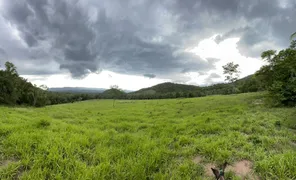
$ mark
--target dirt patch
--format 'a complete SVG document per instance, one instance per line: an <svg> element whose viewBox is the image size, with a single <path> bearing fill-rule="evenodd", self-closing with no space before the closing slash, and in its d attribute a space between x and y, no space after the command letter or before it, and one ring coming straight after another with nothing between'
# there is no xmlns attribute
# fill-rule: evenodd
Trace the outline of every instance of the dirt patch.
<svg viewBox="0 0 296 180"><path fill-rule="evenodd" d="M12 163L18 162L15 160L3 160L5 161L0 161L0 168L5 168L11 164Z"/></svg>
<svg viewBox="0 0 296 180"><path fill-rule="evenodd" d="M246 179L259 180L259 179L254 173L252 169L253 164L251 161L245 160L241 160L243 161L235 162L234 164L226 166L225 172L231 171L235 173L238 176L243 179ZM203 164L203 165L205 169L205 175L208 176L213 176L213 173L211 169L212 168L220 169L214 164L212 163L206 163L208 164ZM202 164L200 163L204 160L203 159L201 156L197 156L192 159L192 161L196 164Z"/></svg>
<svg viewBox="0 0 296 180"><path fill-rule="evenodd" d="M251 164L253 163L247 160L243 160L238 162L237 162L232 166L228 166L227 169L231 171L232 171L239 176L243 177L246 176L251 173L252 169L251 169L253 164Z"/></svg>
<svg viewBox="0 0 296 180"><path fill-rule="evenodd" d="M205 164L201 163L203 161L203 157L201 156L196 156L192 159L193 163L198 164L202 164L204 166L205 170L205 171L206 176L213 176L213 174L211 168L215 168L216 167L215 164L209 163Z"/></svg>
<svg viewBox="0 0 296 180"><path fill-rule="evenodd" d="M201 156L197 156L195 157L194 157L192 161L196 164L200 164L203 158Z"/></svg>
<svg viewBox="0 0 296 180"><path fill-rule="evenodd" d="M0 159L0 169L4 169L6 168L10 165L14 163L18 163L19 161L15 159L6 159L8 160L3 160L1 161ZM23 166L19 166L17 169L15 176L14 175L13 179L21 179L21 177L25 171L24 167Z"/></svg>
<svg viewBox="0 0 296 180"><path fill-rule="evenodd" d="M205 166L205 172L206 176L213 176L214 175L211 168L216 168L216 166L214 164L211 163L205 164L204 168Z"/></svg>
<svg viewBox="0 0 296 180"><path fill-rule="evenodd" d="M250 161L246 160L242 160L242 161L237 162L232 165L228 166L227 166L226 170L229 170L235 173L235 174L243 179L246 179L259 180L259 177L255 175L252 169L253 163Z"/></svg>

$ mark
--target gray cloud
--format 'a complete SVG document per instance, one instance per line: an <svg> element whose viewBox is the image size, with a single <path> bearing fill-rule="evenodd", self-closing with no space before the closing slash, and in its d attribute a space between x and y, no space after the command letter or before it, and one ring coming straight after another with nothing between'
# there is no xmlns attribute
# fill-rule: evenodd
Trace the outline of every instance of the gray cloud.
<svg viewBox="0 0 296 180"><path fill-rule="evenodd" d="M215 38L215 42L218 44L226 39L236 37L242 37L240 36L250 28L248 27L243 27L241 28L237 28L233 29L226 33L222 35L217 35Z"/></svg>
<svg viewBox="0 0 296 180"><path fill-rule="evenodd" d="M295 10L296 6L296 2L292 0L283 1L271 0L263 0L259 1L255 0L249 1L241 1L239 7L239 13L234 14L240 18L234 18L238 20L243 19L243 23L239 26L237 26L226 32L221 35L216 36L215 41L218 43L228 38L239 37L238 48L241 54L245 56L255 57L259 57L262 51L269 49L277 49L287 47L289 43L289 36L296 28L296 12Z"/></svg>
<svg viewBox="0 0 296 180"><path fill-rule="evenodd" d="M218 74L216 73L213 73L209 74L209 76L205 79L204 83L206 84L204 85L209 85L214 83L215 81L212 80L215 79L220 78L222 77Z"/></svg>
<svg viewBox="0 0 296 180"><path fill-rule="evenodd" d="M145 74L142 76L152 79L150 78L155 78L157 76L154 74Z"/></svg>
<svg viewBox="0 0 296 180"><path fill-rule="evenodd" d="M7 54L5 50L1 48L0 49L0 57L5 57Z"/></svg>
<svg viewBox="0 0 296 180"><path fill-rule="evenodd" d="M212 79L213 78L221 78L221 76L216 73L211 73L208 78Z"/></svg>
<svg viewBox="0 0 296 180"><path fill-rule="evenodd" d="M182 0L166 1L146 0L140 1L134 0L124 1L88 0L84 1L74 0L29 0L7 1L2 0L3 6L1 10L0 26L5 28L0 29L0 44L8 59L12 59L19 68L19 72L25 74L54 74L69 71L74 78L80 78L92 72L99 72L104 69L120 73L142 75L149 77L172 78L177 81L187 81L183 74L187 72L196 72L203 73L213 69L217 59L210 59L204 60L192 53L184 51L189 47L196 46L200 40L210 37L215 34L220 34L214 39L218 43L231 37L239 37L238 48L241 54L257 58L263 50L287 46L289 41L289 36L296 28L296 2L292 0L287 0L287 6L278 0L251 0L247 1L233 0ZM26 66L21 64L31 64Z"/></svg>

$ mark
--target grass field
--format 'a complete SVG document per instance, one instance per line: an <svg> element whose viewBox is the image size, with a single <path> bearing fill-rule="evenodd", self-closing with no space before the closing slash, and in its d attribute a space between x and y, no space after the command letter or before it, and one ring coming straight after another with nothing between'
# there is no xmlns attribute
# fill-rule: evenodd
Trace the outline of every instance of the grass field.
<svg viewBox="0 0 296 180"><path fill-rule="evenodd" d="M205 164L220 164L226 161L232 164L241 160L248 160L252 162L252 174L263 179L296 179L296 131L288 128L296 115L295 108L270 108L262 104L263 94L256 93L225 96L212 96L200 98L184 99L127 101L117 100L113 108L113 100L99 100L51 106L40 108L18 108L0 107L0 179L121 179L214 179L214 176L207 176ZM226 178L241 179L236 174L226 169ZM203 158L198 162L194 162L195 158Z"/></svg>

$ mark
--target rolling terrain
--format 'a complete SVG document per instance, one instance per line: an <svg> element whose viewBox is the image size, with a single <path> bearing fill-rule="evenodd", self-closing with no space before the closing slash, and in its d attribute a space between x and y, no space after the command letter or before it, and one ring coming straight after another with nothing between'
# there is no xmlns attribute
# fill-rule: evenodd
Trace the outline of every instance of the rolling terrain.
<svg viewBox="0 0 296 180"><path fill-rule="evenodd" d="M295 108L270 108L264 104L264 93L249 93L244 94L223 96L210 96L198 98L159 100L116 100L113 108L113 100L95 100L49 106L38 108L12 107L0 107L0 179L214 179L214 176L208 173L208 168L222 163L226 161L230 163L230 167L226 169L226 178L238 179L242 178L242 174L236 173L235 169L237 162L249 162L250 170L245 176L250 179L254 177L264 179L296 179L296 137L295 130L289 128L295 117Z"/></svg>

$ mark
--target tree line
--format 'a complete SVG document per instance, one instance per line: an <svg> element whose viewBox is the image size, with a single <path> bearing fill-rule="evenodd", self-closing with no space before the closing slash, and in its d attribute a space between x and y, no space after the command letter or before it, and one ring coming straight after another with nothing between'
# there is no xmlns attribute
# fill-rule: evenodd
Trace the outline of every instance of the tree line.
<svg viewBox="0 0 296 180"><path fill-rule="evenodd" d="M85 94L63 93L46 91L49 89L45 85L39 86L34 85L30 82L29 82L24 78L19 76L16 66L10 62L6 62L4 69L0 70L0 104L11 105L22 105L39 107L47 105L58 104L63 103L67 103L84 100L93 99L98 98L93 94Z"/></svg>
<svg viewBox="0 0 296 180"><path fill-rule="evenodd" d="M44 85L40 86L34 85L18 74L16 66L10 62L6 62L4 69L0 69L0 104L11 105L20 105L40 107L47 105L51 105L65 103L73 103L77 101L81 101L93 99L157 99L180 98L202 97L202 96L218 94L230 94L242 92L253 92L258 91L255 81L253 82L253 77L249 77L244 80L240 80L230 83L223 83L205 87L200 87L188 85L175 84L171 83L166 83L155 86L155 93L147 93L143 92L135 93L126 93L117 86L113 86L108 90L102 93L81 93L59 92L48 91L48 88ZM237 87L238 90L233 90L233 86Z"/></svg>
<svg viewBox="0 0 296 180"><path fill-rule="evenodd" d="M227 83L216 84L205 87L201 87L169 83L165 83L136 92L126 93L118 88L118 86L114 86L102 93L80 93L50 92L46 86L37 86L20 77L14 64L6 61L4 69L0 70L0 104L11 105L23 105L39 107L49 105L64 103L74 103L72 102L94 99L157 99L201 97L203 96L219 94L223 95L241 93L263 91L267 91L271 98L274 104L292 105L296 105L296 42L294 39L288 48L278 52L271 50L266 51L261 54L262 59L266 61L267 65L263 66L255 74L238 80L238 65L231 63L226 64L223 68Z"/></svg>

